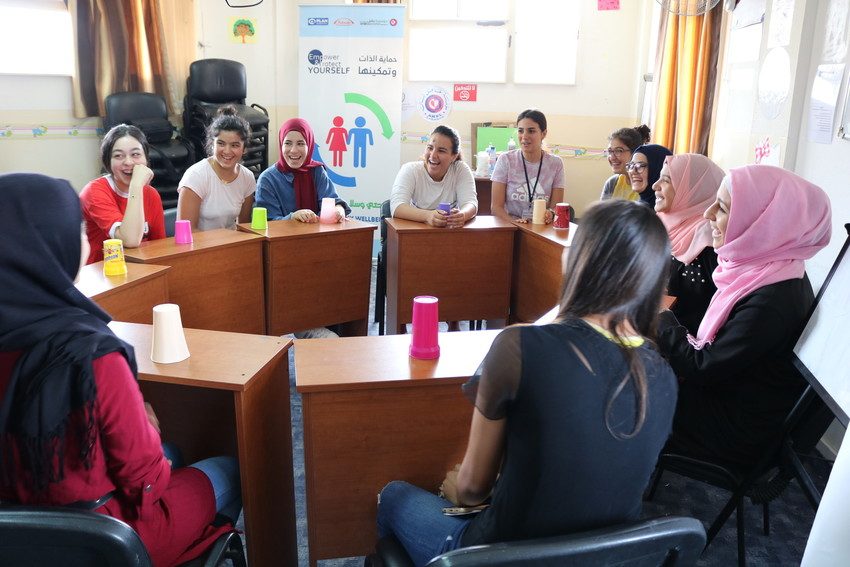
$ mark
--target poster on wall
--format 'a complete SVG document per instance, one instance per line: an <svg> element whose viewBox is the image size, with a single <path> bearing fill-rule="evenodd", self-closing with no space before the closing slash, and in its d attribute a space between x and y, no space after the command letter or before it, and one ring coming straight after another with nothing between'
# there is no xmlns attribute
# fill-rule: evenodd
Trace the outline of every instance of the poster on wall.
<svg viewBox="0 0 850 567"><path fill-rule="evenodd" d="M324 163L337 192L351 206L353 219L379 223L381 203L388 198L400 161L400 141L404 5L304 5L299 7L299 115L311 124L315 134L316 148L313 158Z"/></svg>

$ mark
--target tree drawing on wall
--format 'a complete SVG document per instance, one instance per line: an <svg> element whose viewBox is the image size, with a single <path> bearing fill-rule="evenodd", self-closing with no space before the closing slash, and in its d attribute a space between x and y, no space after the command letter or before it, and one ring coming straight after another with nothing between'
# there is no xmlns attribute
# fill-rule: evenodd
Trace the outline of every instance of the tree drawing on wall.
<svg viewBox="0 0 850 567"><path fill-rule="evenodd" d="M241 37L242 43L246 43L246 36L255 36L255 30L253 24L250 20L244 19L238 19L233 25L233 35L236 37Z"/></svg>

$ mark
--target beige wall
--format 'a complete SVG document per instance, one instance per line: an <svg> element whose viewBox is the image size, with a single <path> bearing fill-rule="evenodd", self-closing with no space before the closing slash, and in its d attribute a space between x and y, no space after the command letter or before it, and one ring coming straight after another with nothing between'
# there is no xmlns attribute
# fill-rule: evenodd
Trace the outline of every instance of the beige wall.
<svg viewBox="0 0 850 567"><path fill-rule="evenodd" d="M580 147L598 151L605 147L607 134L616 128L637 123L639 79L646 70L645 54L651 34L648 23L651 2L623 2L621 11L596 11L596 0L582 0L582 18L576 86L536 86L505 84L480 84L477 103L456 103L445 122L457 128L468 139L471 122L513 120L518 112L530 106L543 110L549 121L548 144L552 147ZM197 57L234 59L246 64L248 81L248 103L257 102L269 110L272 130L285 119L297 115L298 92L296 68L298 47L297 8L299 3L321 4L334 2L280 0L245 9L234 9L217 0L196 0ZM92 129L101 126L97 119L82 121L72 118L69 77L20 77L0 76L0 92L13 94L0 102L0 131L11 128L13 136L0 138L0 171L28 169L68 178L78 190L99 172L97 136ZM578 156L564 156L567 189L566 197L580 214L596 197L610 170L600 155ZM243 45L232 41L228 33L231 20L238 17L250 17L257 22L256 43ZM417 136L428 133L435 126L417 114L402 122L402 132ZM402 162L418 159L422 149L418 140L402 143ZM29 130L43 123L49 127L46 135L34 137ZM75 135L68 134L74 124L90 128ZM405 91L424 87L424 83L405 83ZM276 160L280 151L272 144L270 161ZM541 54L556 61L558 54ZM452 84L439 84L450 90ZM471 52L460 56L473 57Z"/></svg>

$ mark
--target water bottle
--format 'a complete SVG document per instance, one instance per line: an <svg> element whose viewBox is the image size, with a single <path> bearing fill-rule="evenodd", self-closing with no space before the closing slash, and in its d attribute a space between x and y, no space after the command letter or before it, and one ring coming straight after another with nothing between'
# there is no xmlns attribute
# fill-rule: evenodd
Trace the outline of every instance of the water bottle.
<svg viewBox="0 0 850 567"><path fill-rule="evenodd" d="M515 140L511 137L508 142L507 145L507 149L508 151L512 151L516 149L516 144Z"/></svg>
<svg viewBox="0 0 850 567"><path fill-rule="evenodd" d="M496 164L497 158L495 146L491 143L488 147L487 152L489 156L489 175L493 176L492 175Z"/></svg>

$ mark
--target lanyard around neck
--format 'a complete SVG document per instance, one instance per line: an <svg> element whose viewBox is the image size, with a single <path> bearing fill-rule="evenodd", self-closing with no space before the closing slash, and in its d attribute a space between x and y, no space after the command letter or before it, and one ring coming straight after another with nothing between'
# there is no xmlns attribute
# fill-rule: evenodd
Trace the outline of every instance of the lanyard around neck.
<svg viewBox="0 0 850 567"><path fill-rule="evenodd" d="M523 155L521 151L520 151L526 182L528 197L529 206L531 205L533 198L536 193L536 190L539 183L542 166L543 159L545 154L541 152L541 156L540 161L538 167L537 177L536 177L534 186L532 189L530 182L526 166L526 162Z"/></svg>

